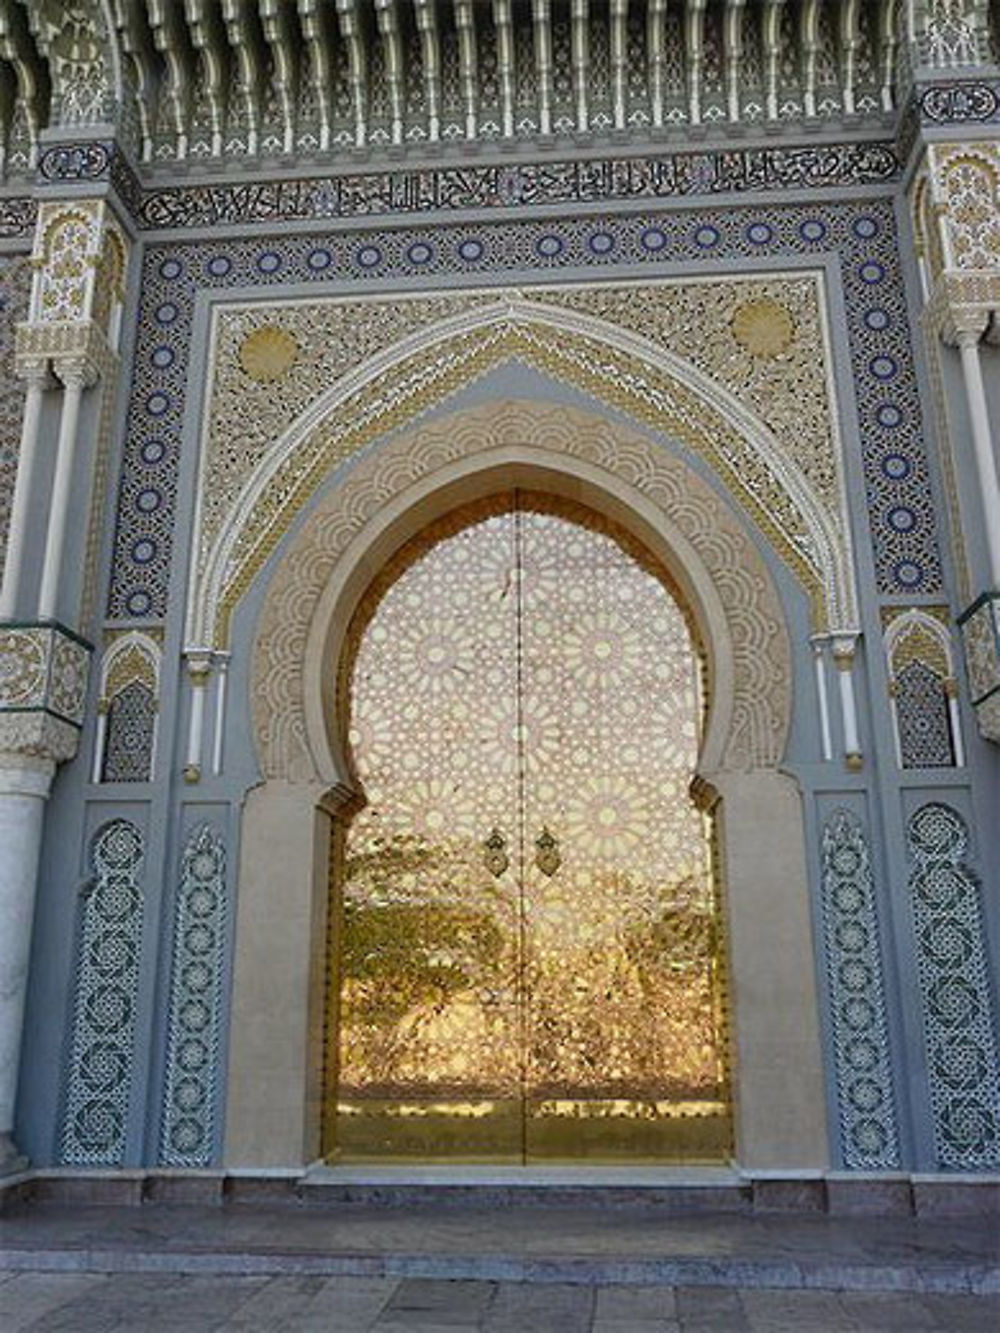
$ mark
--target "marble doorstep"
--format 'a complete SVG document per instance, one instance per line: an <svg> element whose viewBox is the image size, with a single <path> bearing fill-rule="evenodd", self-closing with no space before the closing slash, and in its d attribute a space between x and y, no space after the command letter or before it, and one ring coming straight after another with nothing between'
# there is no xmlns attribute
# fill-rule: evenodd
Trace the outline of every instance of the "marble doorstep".
<svg viewBox="0 0 1000 1333"><path fill-rule="evenodd" d="M0 1271L349 1276L598 1285L665 1286L1000 1294L1000 1234L993 1219L953 1221L858 1216L682 1214L650 1208L404 1209L352 1204L327 1209L146 1203L139 1207L64 1207L35 1203L15 1205L0 1217Z"/></svg>

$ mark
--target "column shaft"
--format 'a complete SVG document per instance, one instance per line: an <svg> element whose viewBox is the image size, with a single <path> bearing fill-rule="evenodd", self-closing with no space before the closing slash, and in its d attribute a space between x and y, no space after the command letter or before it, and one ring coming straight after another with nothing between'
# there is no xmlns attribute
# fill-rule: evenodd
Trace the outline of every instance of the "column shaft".
<svg viewBox="0 0 1000 1333"><path fill-rule="evenodd" d="M1000 590L1000 484L992 441L988 411L979 356L978 339L975 335L963 333L958 339L971 427L973 446L983 510L984 525L989 557L991 587Z"/></svg>
<svg viewBox="0 0 1000 1333"><path fill-rule="evenodd" d="M0 1175L20 1164L13 1142L13 1128L41 836L44 807L55 766L50 760L19 760L11 756L0 756Z"/></svg>
<svg viewBox="0 0 1000 1333"><path fill-rule="evenodd" d="M51 499L38 612L40 620L57 619L59 585L72 483L78 420L84 383L75 376L67 380L64 394Z"/></svg>
<svg viewBox="0 0 1000 1333"><path fill-rule="evenodd" d="M38 452L38 433L41 411L44 382L40 377L28 381L20 441L16 479L9 526L2 589L0 593L0 620L12 618L16 615L29 525L29 508Z"/></svg>

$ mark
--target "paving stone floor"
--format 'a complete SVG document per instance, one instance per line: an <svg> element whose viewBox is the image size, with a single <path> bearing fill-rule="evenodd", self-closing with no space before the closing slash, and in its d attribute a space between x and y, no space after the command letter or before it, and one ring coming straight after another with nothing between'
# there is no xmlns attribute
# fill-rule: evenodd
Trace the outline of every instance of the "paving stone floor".
<svg viewBox="0 0 1000 1333"><path fill-rule="evenodd" d="M881 1333L892 1330L939 1333L996 1333L1000 1328L1000 1296L929 1295L859 1292L791 1291L711 1287L587 1286L405 1278L212 1276L21 1272L0 1274L0 1333L215 1333L538 1333L772 1333Z"/></svg>

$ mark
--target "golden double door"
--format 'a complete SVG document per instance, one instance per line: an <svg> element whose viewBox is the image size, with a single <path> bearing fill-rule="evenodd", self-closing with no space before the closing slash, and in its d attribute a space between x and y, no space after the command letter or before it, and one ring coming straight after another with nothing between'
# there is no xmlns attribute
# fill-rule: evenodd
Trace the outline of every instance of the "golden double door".
<svg viewBox="0 0 1000 1333"><path fill-rule="evenodd" d="M450 515L405 547L376 580L355 617L339 682L340 702L363 806L335 840L327 1034L326 1151L347 1158L497 1160L711 1160L728 1155L731 1131L719 918L706 823L689 798L701 715L699 660L690 629L668 576L630 535L592 512L537 495L509 492Z"/></svg>

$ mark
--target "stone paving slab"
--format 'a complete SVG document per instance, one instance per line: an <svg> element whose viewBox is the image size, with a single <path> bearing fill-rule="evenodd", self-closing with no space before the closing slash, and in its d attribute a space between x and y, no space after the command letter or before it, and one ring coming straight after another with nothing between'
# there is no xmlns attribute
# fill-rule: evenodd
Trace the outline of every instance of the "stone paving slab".
<svg viewBox="0 0 1000 1333"><path fill-rule="evenodd" d="M786 1333L882 1333L896 1329L946 1333L995 1333L1000 1326L1000 1297L750 1290L725 1287L640 1288L617 1285L590 1287L412 1279L199 1277L29 1273L10 1274L0 1286L0 1333L258 1333L478 1333Z"/></svg>
<svg viewBox="0 0 1000 1333"><path fill-rule="evenodd" d="M741 1216L612 1209L402 1210L351 1204L332 1207L142 1205L130 1207L73 1207L24 1203L0 1216L0 1272L24 1270L250 1276L404 1278L583 1285L677 1286L1000 1294L1000 1231L992 1219L960 1222L899 1218L836 1218L809 1215Z"/></svg>

